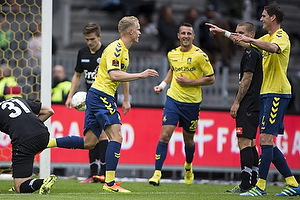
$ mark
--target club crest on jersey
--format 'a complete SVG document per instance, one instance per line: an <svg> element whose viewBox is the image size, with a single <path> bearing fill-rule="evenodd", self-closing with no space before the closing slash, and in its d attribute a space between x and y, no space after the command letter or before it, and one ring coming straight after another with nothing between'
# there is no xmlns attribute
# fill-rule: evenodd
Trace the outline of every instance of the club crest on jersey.
<svg viewBox="0 0 300 200"><path fill-rule="evenodd" d="M192 58L190 57L188 58L187 59L187 64L191 64L191 62Z"/></svg>
<svg viewBox="0 0 300 200"><path fill-rule="evenodd" d="M113 60L112 62L112 66L119 66L119 61L117 60Z"/></svg>

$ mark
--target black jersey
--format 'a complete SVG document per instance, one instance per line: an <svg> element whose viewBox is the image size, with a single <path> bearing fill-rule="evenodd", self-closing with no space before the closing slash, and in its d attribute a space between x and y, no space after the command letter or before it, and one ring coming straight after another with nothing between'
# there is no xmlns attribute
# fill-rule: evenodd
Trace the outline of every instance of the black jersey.
<svg viewBox="0 0 300 200"><path fill-rule="evenodd" d="M89 88L90 88L96 77L99 65L101 58L102 53L105 48L106 47L102 44L99 50L97 50L95 54L92 54L88 46L82 48L78 51L76 67L75 66L75 71L79 73L84 73L85 83L86 81L86 86L87 92Z"/></svg>
<svg viewBox="0 0 300 200"><path fill-rule="evenodd" d="M262 66L262 54L257 49L253 48L251 49L246 49L243 55L240 66L239 78L239 82L241 81L243 77L243 73L249 71L253 73L253 75L251 83L249 88L246 94L242 100L240 104L239 110L254 111L259 111L260 109L260 91L263 77Z"/></svg>
<svg viewBox="0 0 300 200"><path fill-rule="evenodd" d="M29 101L18 97L14 97L4 101L0 102L0 131L1 131L9 135L11 140L12 145L21 143L33 137L43 133L48 132L47 128L44 124L37 116L39 114L42 104L39 102L35 102Z"/></svg>

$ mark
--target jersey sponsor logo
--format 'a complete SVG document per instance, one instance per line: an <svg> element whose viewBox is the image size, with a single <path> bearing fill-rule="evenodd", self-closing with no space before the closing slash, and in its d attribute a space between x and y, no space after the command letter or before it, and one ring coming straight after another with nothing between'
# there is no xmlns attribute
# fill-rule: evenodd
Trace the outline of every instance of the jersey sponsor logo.
<svg viewBox="0 0 300 200"><path fill-rule="evenodd" d="M90 59L81 59L81 62L84 63L90 63Z"/></svg>
<svg viewBox="0 0 300 200"><path fill-rule="evenodd" d="M94 80L87 80L86 78L86 83L91 85L92 83L93 85Z"/></svg>
<svg viewBox="0 0 300 200"><path fill-rule="evenodd" d="M112 66L119 66L119 61L117 60L113 60L112 62Z"/></svg>
<svg viewBox="0 0 300 200"><path fill-rule="evenodd" d="M262 57L264 58L272 54L272 53L264 51L263 50Z"/></svg>
<svg viewBox="0 0 300 200"><path fill-rule="evenodd" d="M196 71L196 67L192 67L185 66L181 67L174 67L173 71Z"/></svg>
<svg viewBox="0 0 300 200"><path fill-rule="evenodd" d="M236 133L237 135L241 135L243 132L243 128L241 127L236 127Z"/></svg>
<svg viewBox="0 0 300 200"><path fill-rule="evenodd" d="M95 80L96 76L97 76L98 66L97 66L95 70L93 72L87 71L89 70L84 70L84 77L86 80L89 79Z"/></svg>

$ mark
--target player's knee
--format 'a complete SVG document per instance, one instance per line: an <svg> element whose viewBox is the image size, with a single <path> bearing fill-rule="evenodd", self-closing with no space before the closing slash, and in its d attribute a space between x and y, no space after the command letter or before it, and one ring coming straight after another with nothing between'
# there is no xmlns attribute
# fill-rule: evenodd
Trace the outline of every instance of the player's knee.
<svg viewBox="0 0 300 200"><path fill-rule="evenodd" d="M241 150L247 147L251 147L251 139L243 137L238 137L238 146L240 150Z"/></svg>
<svg viewBox="0 0 300 200"><path fill-rule="evenodd" d="M273 135L264 133L261 133L260 136L260 145L273 145Z"/></svg>
<svg viewBox="0 0 300 200"><path fill-rule="evenodd" d="M173 134L170 134L166 132L162 132L160 136L160 141L166 143L168 143L169 142L172 135Z"/></svg>
<svg viewBox="0 0 300 200"><path fill-rule="evenodd" d="M84 144L84 148L90 150L94 149L95 145L96 147L97 142L87 142Z"/></svg>
<svg viewBox="0 0 300 200"><path fill-rule="evenodd" d="M194 145L194 141L185 141L185 146L189 148L193 146Z"/></svg>
<svg viewBox="0 0 300 200"><path fill-rule="evenodd" d="M164 143L168 143L170 139L171 138L165 135L161 135L160 140L160 141Z"/></svg>

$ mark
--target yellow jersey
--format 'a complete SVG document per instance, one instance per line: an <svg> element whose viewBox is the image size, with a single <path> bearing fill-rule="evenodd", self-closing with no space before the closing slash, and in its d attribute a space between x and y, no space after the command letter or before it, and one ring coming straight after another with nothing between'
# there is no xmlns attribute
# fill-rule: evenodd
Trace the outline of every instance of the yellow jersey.
<svg viewBox="0 0 300 200"><path fill-rule="evenodd" d="M290 41L288 36L286 32L279 28L276 32L271 35L267 34L258 39L264 41L276 44L279 48L278 52L274 53L266 52L268 51L263 50L263 59L262 63L263 69L263 80L261 88L260 94L265 96L265 95L273 93L274 94L291 94L291 86L288 80L287 75L287 71L289 59L290 51Z"/></svg>
<svg viewBox="0 0 300 200"><path fill-rule="evenodd" d="M170 65L171 70L173 71L173 75L170 88L168 90L166 94L175 100L180 102L189 103L199 103L202 101L202 97L201 86L197 85L187 85L181 86L177 83L175 79L182 74L189 79L198 79L203 77L203 73L206 76L210 76L214 75L214 71L209 60L208 56L199 48L193 45L191 49L187 52L182 52L180 46L175 49L171 50L168 54L168 58Z"/></svg>
<svg viewBox="0 0 300 200"><path fill-rule="evenodd" d="M95 80L91 87L96 89L109 95L114 96L118 86L120 82L115 82L111 81L109 74L110 71L115 70L120 70L125 72L127 70L129 63L129 57L128 50L121 39L120 39L113 42L107 46L102 55L100 61L96 79Z"/></svg>

